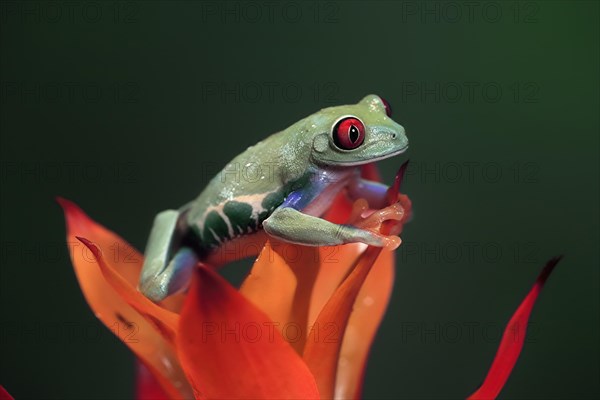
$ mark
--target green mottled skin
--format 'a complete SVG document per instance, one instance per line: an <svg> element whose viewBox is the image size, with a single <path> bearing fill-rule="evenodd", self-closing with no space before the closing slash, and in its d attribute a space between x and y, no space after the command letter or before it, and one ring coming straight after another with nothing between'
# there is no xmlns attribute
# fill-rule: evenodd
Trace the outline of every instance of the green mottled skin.
<svg viewBox="0 0 600 400"><path fill-rule="evenodd" d="M267 172L259 185L256 185L250 195L256 195L256 199L260 202L260 207L254 206L235 197L222 196L220 191L217 196L211 196L210 192L204 191L198 198L187 214L187 220L190 227L200 240L200 247L205 253L218 247L224 242L243 235L254 233L262 227L262 223L277 207L281 205L289 193L302 187L304 181L310 178L308 173L287 182L281 178L273 178L273 172ZM227 184L227 180L245 181L243 177L228 177L224 174L218 174L209 185L221 186L222 180L226 183L227 189L232 191L239 187L241 182ZM215 211L209 211L210 206L222 206L222 213Z"/></svg>
<svg viewBox="0 0 600 400"><path fill-rule="evenodd" d="M289 193L306 185L320 171L327 168L356 169L356 166L386 156L390 151L388 131L403 132L402 128L382 111L382 104L377 96L370 95L357 104L326 108L259 142L230 161L210 182L196 200L184 207L182 211L187 211L186 221L191 230L199 237L203 250L214 249L226 241L238 236L254 232L260 228L262 223L284 200ZM331 144L331 129L336 120L345 115L358 116L368 129L365 144L353 151L341 151ZM248 204L247 198L254 195L262 198L259 207ZM406 146L407 142L402 134L404 142L395 146L394 150ZM211 207L222 207L222 213L210 211Z"/></svg>

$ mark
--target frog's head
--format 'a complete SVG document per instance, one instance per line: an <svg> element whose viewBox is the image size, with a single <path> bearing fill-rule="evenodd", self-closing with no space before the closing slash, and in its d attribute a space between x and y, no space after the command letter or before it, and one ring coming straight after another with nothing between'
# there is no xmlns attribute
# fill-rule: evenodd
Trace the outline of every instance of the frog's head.
<svg viewBox="0 0 600 400"><path fill-rule="evenodd" d="M397 155L405 151L408 146L408 140L403 127L391 119L391 108L387 102L378 96L374 95L369 95L356 104L326 108L308 118L308 130L313 136L311 157L315 163L328 166L355 166L380 160Z"/></svg>

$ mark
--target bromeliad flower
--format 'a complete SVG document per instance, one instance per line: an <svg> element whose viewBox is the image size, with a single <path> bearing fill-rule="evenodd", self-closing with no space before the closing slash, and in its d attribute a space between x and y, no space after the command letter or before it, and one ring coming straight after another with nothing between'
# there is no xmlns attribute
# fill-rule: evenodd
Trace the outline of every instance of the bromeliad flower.
<svg viewBox="0 0 600 400"><path fill-rule="evenodd" d="M238 290L225 280L209 265L199 264L193 274L191 286L186 294L175 295L158 304L152 302L138 292L136 288L143 260L141 255L116 234L96 223L71 201L59 199L65 213L72 260L82 290L95 315L131 349L143 365L139 373L138 398L292 398L303 399L360 397L364 371L369 350L388 303L394 280L394 253L362 244L325 247L308 247L285 243L270 239L266 241L249 275ZM332 222L353 224L380 234L398 235L410 215L411 203L405 195L398 194L404 168L402 168L388 194L388 206L380 210L367 210L367 203L361 199L352 205L341 193L324 217ZM486 380L472 398L492 398L498 394L516 362L523 343L525 326L539 290L557 260L549 264L509 324L498 353ZM371 179L378 178L374 167L369 166L362 171Z"/></svg>
<svg viewBox="0 0 600 400"><path fill-rule="evenodd" d="M306 398L357 397L369 348L388 301L393 283L394 261L392 252L359 244L330 247L306 247L270 240L266 242L249 275L238 292L209 266L199 264L187 296L175 295L157 306L135 290L143 257L121 238L93 221L71 202L59 198L66 215L68 243L81 243L86 247L71 247L71 254L76 273L87 301L104 324L113 330L136 355L170 398L240 398ZM341 194L324 218L334 222L347 222L378 232L398 235L410 214L410 202L406 196L398 194L400 174L389 191L390 206L374 212L365 211L366 202L358 201L354 206ZM365 174L375 178L373 168L365 168Z"/></svg>

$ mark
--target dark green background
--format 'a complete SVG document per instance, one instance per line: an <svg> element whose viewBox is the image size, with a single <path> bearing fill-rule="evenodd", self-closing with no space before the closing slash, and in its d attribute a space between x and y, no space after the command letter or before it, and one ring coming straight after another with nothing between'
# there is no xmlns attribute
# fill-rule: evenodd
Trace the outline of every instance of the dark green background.
<svg viewBox="0 0 600 400"><path fill-rule="evenodd" d="M52 198L58 194L76 201L92 216L142 249L155 212L186 203L202 189L211 173L249 145L325 106L355 102L372 92L389 99L397 121L406 127L412 147L404 158L381 162L384 178L390 182L398 165L408 156L413 164L404 187L414 202L415 218L402 235L406 245L399 250L397 279L392 301L369 360L364 395L370 398L458 398L470 394L482 380L492 360L500 330L528 290L545 260L560 253L565 255L534 310L529 340L502 394L503 398L592 398L599 396L598 196L599 12L598 2L425 2L289 2L269 7L267 2L228 3L154 2L57 3L60 13L46 2L2 3L1 37L1 154L2 328L0 381L18 398L126 398L132 396L133 360L128 350L94 319L80 292L65 249L63 214ZM249 263L225 270L238 282Z"/></svg>

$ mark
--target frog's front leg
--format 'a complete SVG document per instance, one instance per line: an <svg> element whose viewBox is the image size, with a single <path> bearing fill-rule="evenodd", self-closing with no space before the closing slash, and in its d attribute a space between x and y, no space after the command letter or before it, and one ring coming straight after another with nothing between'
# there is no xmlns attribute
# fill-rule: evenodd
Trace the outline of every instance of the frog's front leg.
<svg viewBox="0 0 600 400"><path fill-rule="evenodd" d="M303 213L297 209L301 207L305 201L298 200L300 195L294 192L263 222L263 229L270 235L287 242L313 246L325 246L359 242L374 246L394 248L399 244L398 238L384 236L371 231L354 227L349 225L335 224L320 218Z"/></svg>
<svg viewBox="0 0 600 400"><path fill-rule="evenodd" d="M145 258L138 285L140 292L153 301L157 302L162 300L168 296L185 289L189 282L193 269L199 261L194 251L188 247L179 247L185 228L181 226L181 212L174 210L167 210L158 214L155 218L148 242L146 247Z"/></svg>

